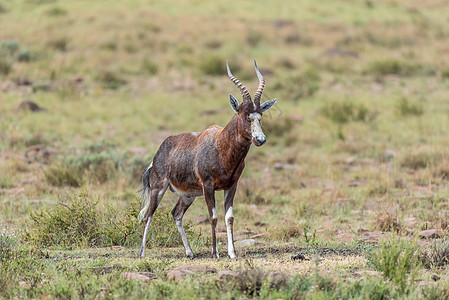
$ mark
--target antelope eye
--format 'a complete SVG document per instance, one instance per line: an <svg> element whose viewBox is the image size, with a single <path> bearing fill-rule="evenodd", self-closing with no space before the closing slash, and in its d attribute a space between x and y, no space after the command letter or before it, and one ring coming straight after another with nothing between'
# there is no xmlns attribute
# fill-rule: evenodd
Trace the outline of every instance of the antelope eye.
<svg viewBox="0 0 449 300"><path fill-rule="evenodd" d="M247 118L248 121L251 121L251 119L249 115Z"/></svg>

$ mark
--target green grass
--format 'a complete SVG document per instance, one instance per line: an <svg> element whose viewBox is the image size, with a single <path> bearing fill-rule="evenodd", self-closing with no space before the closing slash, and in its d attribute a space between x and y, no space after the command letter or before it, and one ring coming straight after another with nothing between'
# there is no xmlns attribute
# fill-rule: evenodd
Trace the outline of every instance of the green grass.
<svg viewBox="0 0 449 300"><path fill-rule="evenodd" d="M419 262L415 264L407 244L383 244L346 256L340 251L369 247L362 242L363 228L399 239L415 239L420 230L434 228L447 234L449 185L449 144L448 63L443 53L449 36L448 21L441 4L412 1L286 1L282 3L243 1L237 6L223 0L201 3L190 0L149 2L138 0L124 2L40 0L14 1L0 3L0 228L32 233L31 243L3 232L0 239L6 263L0 266L0 293L7 298L252 298L371 299L418 298L431 299L448 297L448 288L446 239L437 239L417 254ZM186 260L170 212L178 197L168 192L152 224L146 259L136 260L142 229L135 221L141 172L149 164L162 141L173 133L202 130L213 124L224 126L232 117L228 94L240 95L226 75L226 58L234 74L254 93L258 83L253 67L254 58L267 80L262 101L278 98L276 105L261 120L268 141L263 147L250 149L236 195L234 210L236 235L240 240L261 233L271 233L257 240L263 243L249 248L237 245L239 260L210 259L210 224L193 222L197 217L208 215L202 198L196 200L184 218L193 250L200 258ZM220 270L233 270L239 274L236 282L220 282L215 275L190 276L178 283L167 281L167 271L182 264L211 265ZM153 271L159 278L149 283L127 281L120 276L121 271ZM59 205L66 195L80 195L81 190L88 194L77 207ZM31 100L46 110L40 112L16 111L21 101ZM224 228L223 193L217 193L218 226ZM98 266L121 267L108 274L96 275L88 268ZM431 282L431 272L441 276L437 286L418 287L419 281ZM301 246L308 249L305 261L291 260ZM270 272L279 271L285 280L277 282L268 280ZM225 235L221 235L218 247L223 257L227 251ZM357 275L377 268L379 275ZM334 248L334 255L316 249ZM368 262L366 251L378 255ZM124 247L120 250L105 248L112 245Z"/></svg>

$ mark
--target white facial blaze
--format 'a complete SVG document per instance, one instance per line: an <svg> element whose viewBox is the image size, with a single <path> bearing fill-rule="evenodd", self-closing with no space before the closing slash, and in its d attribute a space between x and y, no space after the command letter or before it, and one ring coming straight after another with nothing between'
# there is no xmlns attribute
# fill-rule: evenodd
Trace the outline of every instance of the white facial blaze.
<svg viewBox="0 0 449 300"><path fill-rule="evenodd" d="M251 122L251 129L252 137L256 139L263 140L266 138L262 130L260 123L261 115L258 113L252 113L249 115Z"/></svg>

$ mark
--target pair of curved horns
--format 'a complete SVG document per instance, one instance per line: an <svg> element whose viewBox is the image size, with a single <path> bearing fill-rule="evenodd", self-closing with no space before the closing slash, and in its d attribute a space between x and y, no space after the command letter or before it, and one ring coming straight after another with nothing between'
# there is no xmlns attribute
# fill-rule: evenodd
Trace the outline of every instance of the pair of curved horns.
<svg viewBox="0 0 449 300"><path fill-rule="evenodd" d="M227 60L227 71L228 75L231 80L239 89L241 93L243 98L243 102L250 101L252 101L249 93L246 87L231 73L229 65ZM265 81L257 66L257 64L255 60L254 59L255 69L259 81L259 85L254 97L254 102L256 105L260 105L260 101L265 83Z"/></svg>

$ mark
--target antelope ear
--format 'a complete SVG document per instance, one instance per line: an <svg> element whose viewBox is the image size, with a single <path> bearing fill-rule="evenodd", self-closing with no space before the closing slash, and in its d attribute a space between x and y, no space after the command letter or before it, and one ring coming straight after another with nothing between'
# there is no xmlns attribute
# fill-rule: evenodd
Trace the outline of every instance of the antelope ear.
<svg viewBox="0 0 449 300"><path fill-rule="evenodd" d="M277 99L276 97L275 99L267 101L260 105L260 107L262 110L262 112L264 112L268 110L276 103Z"/></svg>
<svg viewBox="0 0 449 300"><path fill-rule="evenodd" d="M234 96L230 95L229 94L230 98L230 102L232 109L236 112L234 113L238 113L239 107L239 103L238 101Z"/></svg>

